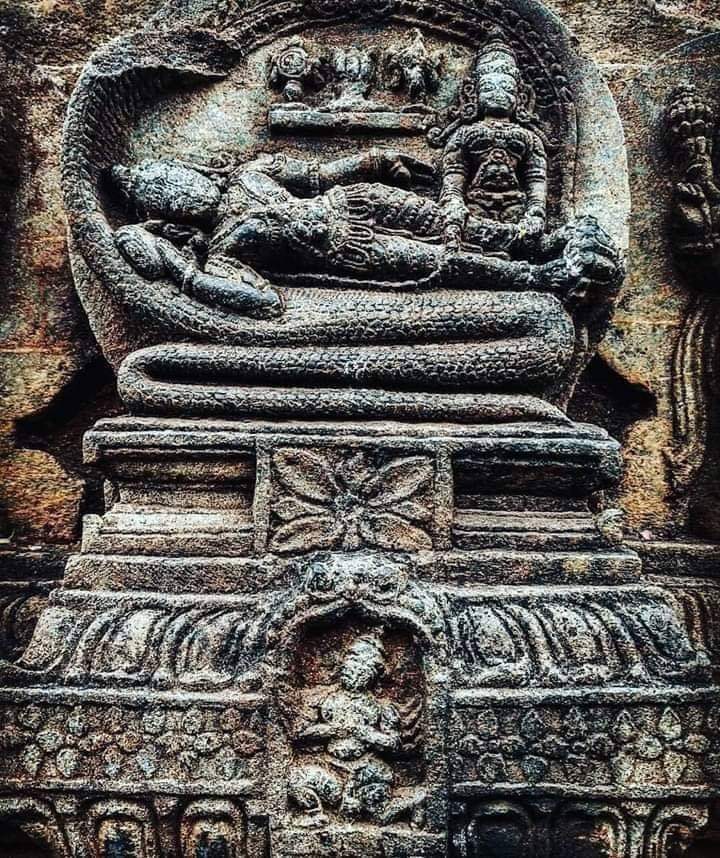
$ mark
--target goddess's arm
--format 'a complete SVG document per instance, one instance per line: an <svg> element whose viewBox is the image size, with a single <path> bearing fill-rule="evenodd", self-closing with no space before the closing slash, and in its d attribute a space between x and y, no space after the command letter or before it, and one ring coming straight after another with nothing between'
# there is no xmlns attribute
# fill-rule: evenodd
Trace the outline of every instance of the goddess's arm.
<svg viewBox="0 0 720 858"><path fill-rule="evenodd" d="M445 220L445 238L448 243L459 246L461 241L468 214L465 196L468 179L468 169L463 145L462 128L450 138L443 153L442 166L442 187L440 199L440 204Z"/></svg>
<svg viewBox="0 0 720 858"><path fill-rule="evenodd" d="M544 145L538 136L534 134L531 147L523 165L523 177L527 198L525 217L542 219L544 225L547 213L547 182L548 164Z"/></svg>
<svg viewBox="0 0 720 858"><path fill-rule="evenodd" d="M434 167L411 156L394 150L373 147L363 152L322 163L315 159L300 159L280 154L262 155L241 167L241 171L261 173L271 178L292 194L299 197L314 197L335 186L363 182L375 182L409 188L413 181L428 182L434 174Z"/></svg>

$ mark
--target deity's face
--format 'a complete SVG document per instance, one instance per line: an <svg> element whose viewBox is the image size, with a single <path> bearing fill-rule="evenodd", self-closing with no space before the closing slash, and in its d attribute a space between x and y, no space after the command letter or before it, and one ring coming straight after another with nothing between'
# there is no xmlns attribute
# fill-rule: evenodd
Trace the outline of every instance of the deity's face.
<svg viewBox="0 0 720 858"><path fill-rule="evenodd" d="M519 96L517 80L513 74L498 71L496 72L479 75L476 81L476 96L480 114L485 116L506 117L512 117L517 109Z"/></svg>
<svg viewBox="0 0 720 858"><path fill-rule="evenodd" d="M340 672L340 680L343 687L349 691L364 691L370 688L376 681L382 672L384 665L384 660L377 647L362 639L358 639L349 649L343 661Z"/></svg>

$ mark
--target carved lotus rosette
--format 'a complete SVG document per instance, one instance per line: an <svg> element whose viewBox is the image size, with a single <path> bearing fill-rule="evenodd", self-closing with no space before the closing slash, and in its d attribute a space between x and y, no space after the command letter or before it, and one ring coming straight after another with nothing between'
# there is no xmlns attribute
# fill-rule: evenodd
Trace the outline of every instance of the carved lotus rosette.
<svg viewBox="0 0 720 858"><path fill-rule="evenodd" d="M270 506L270 514L274 524L270 534L269 550L284 553L318 550L356 550L361 547L394 551L411 551L426 550L433 547L432 533L435 514L432 488L435 480L435 464L432 458L420 456L396 457L376 465L366 453L354 451L318 451L279 449L272 456L272 468L275 490Z"/></svg>

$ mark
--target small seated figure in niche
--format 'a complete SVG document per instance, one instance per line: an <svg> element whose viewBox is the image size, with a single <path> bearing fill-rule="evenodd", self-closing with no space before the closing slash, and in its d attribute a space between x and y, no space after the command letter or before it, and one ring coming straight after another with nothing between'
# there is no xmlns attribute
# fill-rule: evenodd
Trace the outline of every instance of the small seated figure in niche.
<svg viewBox="0 0 720 858"><path fill-rule="evenodd" d="M327 811L331 810L348 819L367 820L387 824L409 815L417 823L421 816L420 807L425 797L422 790L406 790L404 795L394 795L394 773L388 760L402 749L402 725L398 709L390 702L382 699L374 688L385 668L385 651L381 640L376 636L364 635L355 639L346 651L339 672L339 688L328 693L317 709L317 720L302 731L297 740L298 746L325 747L317 752L318 763L296 765L290 772L288 790L290 802L305 813L300 823L311 828L328 822Z"/></svg>
<svg viewBox="0 0 720 858"><path fill-rule="evenodd" d="M442 188L438 202L427 191L437 174L433 167L401 151L376 149L327 162L266 154L214 178L177 162L145 163L133 168L116 167L111 174L144 224L121 227L116 234L117 245L127 260L148 280L168 278L199 303L217 310L222 342L234 349L221 373L241 383L277 378L286 383L392 389L490 391L533 393L553 386L575 359L577 346L596 316L604 318L623 277L622 264L610 238L590 216L546 234L547 181L545 152L539 135L515 121L522 79L512 51L494 38L479 52L474 67L475 117L451 127L442 161ZM161 363L164 377L187 376L187 347L176 368L174 351L131 357L119 381L127 400L147 402L150 387L158 398L167 398L151 377ZM165 170L166 218L161 217L163 183L156 179ZM194 365L215 363L197 353ZM294 349L290 362L278 346ZM257 320L244 329L239 316Z"/></svg>

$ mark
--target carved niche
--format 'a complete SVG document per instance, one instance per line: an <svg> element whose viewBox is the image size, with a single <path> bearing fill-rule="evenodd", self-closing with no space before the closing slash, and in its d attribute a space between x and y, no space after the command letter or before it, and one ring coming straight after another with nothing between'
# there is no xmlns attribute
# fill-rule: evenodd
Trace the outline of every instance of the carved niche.
<svg viewBox="0 0 720 858"><path fill-rule="evenodd" d="M488 2L462 13L452 4L415 1L395 4L260 3L214 16L212 29L149 29L101 51L84 71L69 110L64 149L64 180L73 266L80 294L102 349L118 370L119 390L127 406L136 413L241 416L448 418L463 421L549 420L557 423L578 376L604 333L622 277L628 195L619 121L598 73L575 55L564 33L539 4Z"/></svg>
<svg viewBox="0 0 720 858"><path fill-rule="evenodd" d="M327 555L312 562L306 570L303 590L270 625L268 669L276 710L271 779L276 796L278 827L274 843L279 855L377 856L413 854L432 856L445 855L447 756L445 745L447 695L442 666L446 646L442 613L434 598L411 582L407 561L361 555Z"/></svg>

